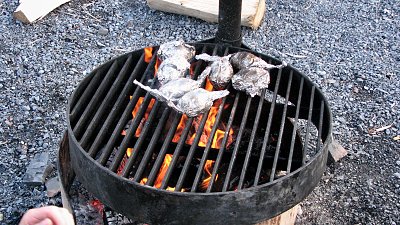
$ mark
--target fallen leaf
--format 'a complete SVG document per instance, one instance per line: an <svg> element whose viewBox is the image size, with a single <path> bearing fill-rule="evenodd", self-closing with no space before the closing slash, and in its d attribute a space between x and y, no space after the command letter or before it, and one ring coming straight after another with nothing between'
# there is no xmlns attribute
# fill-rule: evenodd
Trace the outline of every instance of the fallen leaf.
<svg viewBox="0 0 400 225"><path fill-rule="evenodd" d="M368 133L372 135L373 134L377 134L375 133L381 132L392 127L394 125L392 124L378 128L370 128L368 129Z"/></svg>
<svg viewBox="0 0 400 225"><path fill-rule="evenodd" d="M393 140L397 141L400 140L400 135L398 135L394 137L393 136Z"/></svg>

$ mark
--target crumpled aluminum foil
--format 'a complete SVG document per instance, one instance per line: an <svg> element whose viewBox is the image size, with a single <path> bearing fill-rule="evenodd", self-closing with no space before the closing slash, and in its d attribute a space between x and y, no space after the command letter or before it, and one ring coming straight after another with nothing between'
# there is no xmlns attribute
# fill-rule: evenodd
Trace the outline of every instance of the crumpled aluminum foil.
<svg viewBox="0 0 400 225"><path fill-rule="evenodd" d="M161 44L157 53L158 58L162 60L162 61L175 56L180 56L186 59L186 61L189 61L194 57L195 53L195 47L187 44L185 44L183 40L176 40L178 41L173 41L162 44Z"/></svg>
<svg viewBox="0 0 400 225"><path fill-rule="evenodd" d="M134 84L138 85L143 89L147 91L161 101L166 102L168 106L179 112L187 114L190 117L194 117L209 110L213 104L214 100L224 97L230 93L226 90L220 91L214 91L210 92L204 89L199 88L203 82L206 77L204 76L198 80L194 80L187 78L183 78L172 80L164 85L159 88L161 89L153 89L148 86L142 84L136 80L134 80Z"/></svg>
<svg viewBox="0 0 400 225"><path fill-rule="evenodd" d="M266 62L259 57L258 57L251 53L242 51L240 52L234 53L230 58L230 62L234 68L241 70L242 69L252 67L257 67L266 69L281 68L286 66L288 65L284 62L280 65L273 65Z"/></svg>
<svg viewBox="0 0 400 225"><path fill-rule="evenodd" d="M270 82L270 76L268 70L264 69L265 68L253 67L248 67L250 68L246 68L239 70L239 72L233 75L232 80L232 84L234 89L241 91L245 91L247 93L252 97L256 95L260 95L263 89L267 88Z"/></svg>
<svg viewBox="0 0 400 225"><path fill-rule="evenodd" d="M167 58L163 61L162 62L159 67L156 75L158 79L162 85L167 83L168 81L176 79L185 77L186 70L187 71L190 67L190 65L188 61L183 57L178 55L173 57Z"/></svg>
<svg viewBox="0 0 400 225"><path fill-rule="evenodd" d="M209 67L210 67L210 69L209 78L214 87L223 88L225 88L230 81L231 81L233 74L233 69L229 59L231 57L230 55L222 57L216 56L211 56L207 54L203 53L204 54L196 55L195 59L202 60L212 62Z"/></svg>
<svg viewBox="0 0 400 225"><path fill-rule="evenodd" d="M226 90L218 91L211 91L211 92L201 88L196 89L191 91L187 93L179 100L177 105L176 110L182 113L184 113L189 117L194 117L206 112L212 107L213 101L226 96L230 93Z"/></svg>
<svg viewBox="0 0 400 225"><path fill-rule="evenodd" d="M172 80L167 83L163 85L158 89L153 89L150 87L142 84L136 80L134 80L134 84L138 85L139 86L143 89L149 92L158 99L162 101L168 101L177 102L182 96L188 92L198 88L200 87L203 81L204 80L195 80L188 78L180 78L178 79Z"/></svg>

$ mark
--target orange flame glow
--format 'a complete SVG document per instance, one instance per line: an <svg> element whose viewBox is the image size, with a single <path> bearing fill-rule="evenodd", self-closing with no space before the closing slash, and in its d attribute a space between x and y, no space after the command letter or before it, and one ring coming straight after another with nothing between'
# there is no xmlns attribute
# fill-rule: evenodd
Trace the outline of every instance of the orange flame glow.
<svg viewBox="0 0 400 225"><path fill-rule="evenodd" d="M222 103L222 100L217 100L211 108L208 115L204 128L201 132L200 140L197 146L205 147L211 134L212 128L214 127L219 108ZM153 185L156 188L160 188L172 160L172 154L166 154L163 162L159 170L155 181ZM212 140L211 147L215 149L221 148L223 138L227 130L225 124L220 122ZM215 161L211 160L207 160L204 166L204 178L201 182L199 188L204 191L209 185L211 178L211 172ZM187 144L191 145L199 130L200 123L203 115L197 116L199 117L194 118L189 135L185 142ZM148 117L156 100L152 99L151 100L141 121L140 124L135 133L136 138L140 136L143 127L148 118ZM184 114L181 118L176 131L172 140L176 144L179 140L185 127L188 117ZM135 118L145 98L140 97L133 110L132 113L133 118ZM145 48L145 61L150 62L152 55L152 48ZM229 146L233 141L234 132L232 128L228 132L228 138L226 146ZM205 88L208 92L213 90L213 86L207 78ZM133 150L132 148L127 148L126 159L130 157ZM155 75L161 62L158 57L155 66ZM148 180L147 176L140 180L140 184L145 185ZM175 187L167 187L166 190L175 191ZM194 72L192 65L190 68L190 74ZM218 180L218 173L214 179ZM179 191L184 192L184 187ZM121 172L123 168L123 166L121 162ZM229 106L225 104L224 109ZM122 135L126 135L123 130Z"/></svg>
<svg viewBox="0 0 400 225"><path fill-rule="evenodd" d="M204 179L200 185L200 188L204 190L208 188L211 178L211 172L214 162L213 160L207 160L204 167L204 171L206 174L206 178ZM215 178L216 181L218 178L218 173Z"/></svg>
<svg viewBox="0 0 400 225"><path fill-rule="evenodd" d="M155 102L155 99L151 99L149 104L144 115L144 116L141 121L140 124L137 129L134 136L139 137L143 127L148 118L149 115ZM142 105L144 98L142 97L140 97L137 102L134 109L133 108L132 115L134 119L137 114L141 105Z"/></svg>
<svg viewBox="0 0 400 225"><path fill-rule="evenodd" d="M144 60L147 64L148 63L151 61L152 55L152 49L154 48L150 47L146 47L145 49L144 47L144 56L145 54L144 59Z"/></svg>
<svg viewBox="0 0 400 225"><path fill-rule="evenodd" d="M160 188L162 184L162 182L167 172L169 167L172 160L172 155L170 154L166 154L163 162L161 166L158 174L153 186L157 188ZM141 179L140 184L144 185L147 183L148 179L147 177ZM169 187L169 186L165 189L168 191L173 191L176 189L173 187ZM185 189L181 189L181 192L185 191L183 190Z"/></svg>

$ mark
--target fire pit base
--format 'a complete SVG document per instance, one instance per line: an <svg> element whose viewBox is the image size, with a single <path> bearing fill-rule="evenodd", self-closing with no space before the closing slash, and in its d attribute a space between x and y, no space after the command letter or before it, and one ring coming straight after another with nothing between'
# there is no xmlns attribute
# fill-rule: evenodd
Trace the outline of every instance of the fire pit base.
<svg viewBox="0 0 400 225"><path fill-rule="evenodd" d="M59 176L62 183L62 201L63 207L69 210L74 216L78 223L81 222L82 218L90 217L96 220L97 222L101 222L101 217L104 225L118 225L139 224L143 224L132 220L123 215L116 212L104 205L98 200L93 197L92 198L90 193L82 194L86 190L80 183L76 181L74 173L70 164L70 159L68 141L68 134L66 133L61 141L59 150L58 167ZM297 214L300 207L301 206L297 205L281 214L275 217L256 224L258 225L290 225L295 224ZM75 202L86 202L88 206L88 209L84 210L81 205ZM80 219L76 219L77 214L75 208L79 208L78 214ZM99 214L97 216L93 216L94 212ZM86 213L89 215L82 215L82 213ZM82 198L78 200L73 198ZM102 223L95 223L100 224Z"/></svg>

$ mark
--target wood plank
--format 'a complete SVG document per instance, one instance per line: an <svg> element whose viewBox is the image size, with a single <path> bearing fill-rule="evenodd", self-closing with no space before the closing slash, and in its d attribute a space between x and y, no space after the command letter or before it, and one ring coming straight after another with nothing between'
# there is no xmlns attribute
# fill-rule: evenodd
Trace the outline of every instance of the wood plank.
<svg viewBox="0 0 400 225"><path fill-rule="evenodd" d="M194 17L210 22L218 22L218 18L219 2L218 0L147 0L149 7L153 9L173 13L180 14ZM263 17L265 13L265 0L243 0L242 6L241 25L251 27L254 29L258 28L262 21Z"/></svg>
<svg viewBox="0 0 400 225"><path fill-rule="evenodd" d="M20 0L20 4L14 12L13 15L15 19L19 20L24 23L32 23L42 18L59 6L65 3L71 1L69 0Z"/></svg>
<svg viewBox="0 0 400 225"><path fill-rule="evenodd" d="M300 208L300 205L296 205L296 206L277 216L266 221L261 222L255 225L294 225L295 223L297 214Z"/></svg>

